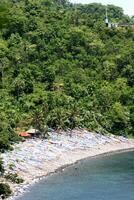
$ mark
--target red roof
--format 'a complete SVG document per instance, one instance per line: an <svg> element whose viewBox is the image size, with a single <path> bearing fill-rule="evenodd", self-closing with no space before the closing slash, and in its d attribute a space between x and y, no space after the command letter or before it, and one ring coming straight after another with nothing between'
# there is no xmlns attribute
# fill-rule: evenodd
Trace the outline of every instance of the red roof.
<svg viewBox="0 0 134 200"><path fill-rule="evenodd" d="M18 136L25 137L31 137L31 135L26 132L22 132L18 134L20 135Z"/></svg>

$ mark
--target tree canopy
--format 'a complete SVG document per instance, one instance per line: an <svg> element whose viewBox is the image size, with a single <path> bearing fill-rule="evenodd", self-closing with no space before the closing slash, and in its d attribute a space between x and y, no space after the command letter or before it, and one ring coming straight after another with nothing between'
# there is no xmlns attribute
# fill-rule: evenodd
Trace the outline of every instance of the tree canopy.
<svg viewBox="0 0 134 200"><path fill-rule="evenodd" d="M16 140L16 135L14 131L17 127L24 128L31 126L38 127L43 131L46 127L51 127L57 129L65 129L79 127L85 127L98 132L125 135L134 134L134 89L133 85L134 81L134 30L129 28L116 28L110 29L105 27L104 21L105 15L105 5L93 3L88 5L72 4L65 0L2 0L0 7L0 104L0 149L9 148L9 144ZM114 22L125 22L129 23L133 20L124 14L122 8L112 5L108 6L110 20Z"/></svg>

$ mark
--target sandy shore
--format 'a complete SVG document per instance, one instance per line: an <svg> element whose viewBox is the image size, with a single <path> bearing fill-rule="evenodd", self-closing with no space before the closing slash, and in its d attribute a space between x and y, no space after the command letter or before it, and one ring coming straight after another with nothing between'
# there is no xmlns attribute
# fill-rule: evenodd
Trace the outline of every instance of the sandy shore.
<svg viewBox="0 0 134 200"><path fill-rule="evenodd" d="M125 151L134 149L134 140L127 139L122 137L116 137L112 135L110 136L103 136L100 134L91 133L85 130L75 130L72 137L70 134L62 133L60 135L56 133L51 135L50 139L45 141L37 140L30 140L22 144L16 145L14 150L15 151L3 154L4 164L5 162L5 167L7 172L12 172L12 173L16 172L25 180L23 184L19 185L10 183L13 190L13 196L9 198L11 200L27 191L29 186L39 181L42 177L47 176L53 173L77 162L83 159L92 157L97 156L103 154L108 154L114 152ZM13 161L14 163L14 169L9 169ZM34 157L37 160L33 160Z"/></svg>

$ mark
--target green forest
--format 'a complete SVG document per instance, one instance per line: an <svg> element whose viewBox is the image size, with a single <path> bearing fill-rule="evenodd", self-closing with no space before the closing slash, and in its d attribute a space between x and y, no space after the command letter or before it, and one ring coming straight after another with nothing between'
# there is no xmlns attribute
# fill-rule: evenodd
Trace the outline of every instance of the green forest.
<svg viewBox="0 0 134 200"><path fill-rule="evenodd" d="M59 129L72 129L76 127L81 127L104 134L129 135L134 136L134 37L134 29L127 27L109 28L104 24L106 6L100 4L94 3L86 5L80 4L72 4L65 0L1 0L0 5L0 150L8 149L13 142L19 139L15 131L17 128L24 130L32 126L40 130L45 134L48 128ZM108 14L111 22L124 23L133 23L133 17L125 16L122 8L112 5L108 5Z"/></svg>

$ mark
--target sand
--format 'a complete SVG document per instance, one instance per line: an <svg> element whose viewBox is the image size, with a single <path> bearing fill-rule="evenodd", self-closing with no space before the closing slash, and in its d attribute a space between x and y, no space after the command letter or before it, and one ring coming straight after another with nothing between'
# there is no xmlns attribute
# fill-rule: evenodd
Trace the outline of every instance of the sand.
<svg viewBox="0 0 134 200"><path fill-rule="evenodd" d="M14 170L18 169L17 173L18 173L20 177L22 177L25 181L23 184L19 185L10 183L11 186L13 190L13 196L7 199L14 199L25 192L28 191L29 186L36 183L44 177L54 173L65 168L70 165L74 164L79 161L86 158L89 158L100 155L105 154L115 153L121 151L129 151L134 150L134 140L121 137L110 136L106 136L106 138L103 136L93 133L87 132L83 130L80 135L80 131L76 130L78 131L75 131L76 134L74 138L71 137L71 141L67 142L69 139L70 141L69 137L66 138L61 141L61 138L56 139L52 138L48 141L45 144L47 147L43 153L42 150L42 145L44 145L40 140L34 141L34 146L30 147L33 148L38 144L39 145L40 143L40 153L42 157L39 160L42 158L45 158L42 163L39 162L37 166L34 165L35 163L29 164L29 157L27 156L23 162L26 168L25 170L21 169L22 163L17 161L18 163L17 168L14 169ZM21 152L21 149L17 150L22 144L19 144L14 151L14 152L3 155L6 157L6 156L10 158L15 157L14 155L16 155L16 159L18 159L19 154L17 154ZM57 152L55 149L55 153L54 155L53 149L58 142ZM29 142L25 142L27 143L23 143L23 148L28 145L29 145ZM44 153L45 152L47 157L48 153L49 155L48 159L46 159ZM73 142L75 141L76 142L75 138L77 134L77 144ZM63 146L65 148L61 148L61 144L60 142L64 143ZM90 144L94 143L94 145L89 145L87 141L89 140ZM66 144L68 147L68 143L70 146L66 149L65 150ZM87 139L87 135L92 136ZM82 142L82 147L81 145L79 149L79 146ZM87 142L87 146L85 145L86 141ZM36 158L36 163L38 159L39 158ZM95 144L94 141L98 141ZM34 156L38 156L35 153ZM19 167L20 165L20 169L19 171ZM52 154L49 153L51 152Z"/></svg>

